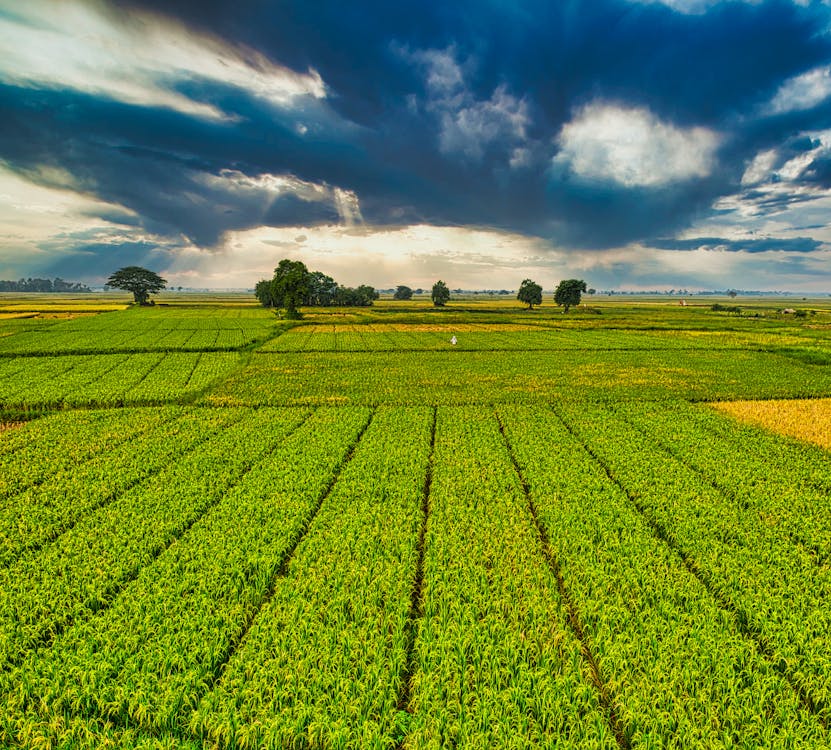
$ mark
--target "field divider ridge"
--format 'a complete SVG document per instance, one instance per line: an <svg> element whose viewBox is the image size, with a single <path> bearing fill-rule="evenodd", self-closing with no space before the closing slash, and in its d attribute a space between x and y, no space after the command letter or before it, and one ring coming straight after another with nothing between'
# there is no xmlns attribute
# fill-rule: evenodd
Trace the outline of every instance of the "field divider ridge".
<svg viewBox="0 0 831 750"><path fill-rule="evenodd" d="M409 704L413 689L414 676L417 670L415 644L417 632L417 624L423 616L424 559L426 534L429 514L437 418L438 406L433 406L429 453L427 462L421 507L421 522L419 532L415 578L412 590L408 621L406 671L402 679L401 693L398 702L398 710L410 712ZM397 747L403 747L404 737Z"/></svg>
<svg viewBox="0 0 831 750"><path fill-rule="evenodd" d="M616 712L614 698L607 688L596 659L593 654L576 606L565 585L559 562L552 550L548 534L541 522L536 505L532 497L529 484L518 462L499 413L494 411L499 426L499 430L505 442L506 448L523 491L539 539L541 550L545 559L555 576L559 593L565 605L568 616L568 623L580 643L580 651L589 668L593 685L597 691L608 720L610 727L621 750L630 750L630 745L622 724Z"/></svg>
<svg viewBox="0 0 831 750"><path fill-rule="evenodd" d="M274 596L279 579L285 576L289 565L299 545L307 534L316 516L336 485L339 478L351 461L360 442L373 420L376 410L372 409L368 417L333 474L287 549L273 575L263 598L247 620L238 636L234 639L216 666L211 676L205 682L205 688L201 694L207 694L221 678L223 672L236 651L245 640L258 614Z"/></svg>
<svg viewBox="0 0 831 750"><path fill-rule="evenodd" d="M18 665L28 652L49 646L69 628L82 621L86 621L99 612L110 607L124 588L137 578L143 570L159 558L174 544L186 535L193 526L221 501L222 497L277 448L276 442L260 453L240 463L239 470L224 487L195 508L193 513L187 518L187 506L182 511L186 517L180 525L171 525L169 534L142 552L134 565L127 564L122 574L108 581L102 581L95 587L83 587L81 580L71 583L68 590L60 589L65 601L61 601L57 611L70 610L63 619L54 619L55 604L52 598L44 591L39 599L36 593L31 604L38 604L37 618L33 623L19 622L20 615L19 604L14 604L11 613L7 603L0 600L0 635L0 667ZM308 419L313 410L307 409L307 413L287 431L291 434ZM65 556L59 556L55 568L61 572L68 561ZM0 570L0 576L16 578L15 572L9 568ZM243 414L242 419L229 426L229 431L241 426L249 415ZM23 592L11 593L14 600L30 589L24 588ZM48 569L41 569L40 576L49 574ZM13 630L17 631L19 642L15 642ZM14 627L10 629L5 621L11 620ZM22 556L12 567L23 562ZM84 549L83 540L76 547ZM100 571L96 570L94 574L100 578ZM210 437L201 447L212 441ZM129 550L135 553L135 544ZM83 520L88 521L92 516L86 516ZM42 561L39 555L35 561ZM49 599L47 608L45 599Z"/></svg>
<svg viewBox="0 0 831 750"><path fill-rule="evenodd" d="M574 438L580 443L613 483L622 491L638 512L656 537L676 554L687 569L701 584L718 604L734 621L738 630L744 637L753 642L760 654L781 677L786 680L797 696L803 708L813 714L824 728L828 729L827 713L829 708L814 698L776 655L764 634L750 623L744 613L715 586L706 571L699 566L694 558L683 550L667 531L663 524L659 522L617 476L612 468L573 427L571 423L552 405L552 410L557 415Z"/></svg>

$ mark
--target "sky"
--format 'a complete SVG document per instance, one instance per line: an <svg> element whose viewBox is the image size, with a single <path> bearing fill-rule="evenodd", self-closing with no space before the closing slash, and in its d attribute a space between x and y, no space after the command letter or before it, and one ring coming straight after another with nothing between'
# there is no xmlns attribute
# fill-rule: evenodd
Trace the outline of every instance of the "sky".
<svg viewBox="0 0 831 750"><path fill-rule="evenodd" d="M597 290L727 289L831 292L831 3L812 0L399 0L392 2L305 0L0 0L0 280L36 276L99 284L121 266L140 265L161 273L173 287L248 288L270 275L281 258L298 259L348 285L429 287L439 277L456 289L515 289L529 277L549 291L563 278L581 278Z"/></svg>

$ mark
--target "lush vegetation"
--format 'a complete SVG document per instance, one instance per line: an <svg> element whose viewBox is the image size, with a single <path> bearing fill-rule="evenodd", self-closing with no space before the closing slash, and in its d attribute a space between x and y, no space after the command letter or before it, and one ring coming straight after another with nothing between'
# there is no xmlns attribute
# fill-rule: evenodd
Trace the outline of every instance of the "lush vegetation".
<svg viewBox="0 0 831 750"><path fill-rule="evenodd" d="M777 301L741 304L752 316L693 306L592 300L592 308L573 303L567 316L551 303L457 299L435 310L431 299L383 299L371 308L310 307L303 322L288 322L244 299L175 298L165 305L99 312L77 303L21 300L28 308L0 320L0 633L0 746L34 748L585 748L821 748L831 746L831 479L826 426L831 388L831 310L816 302L802 319L780 313Z"/></svg>

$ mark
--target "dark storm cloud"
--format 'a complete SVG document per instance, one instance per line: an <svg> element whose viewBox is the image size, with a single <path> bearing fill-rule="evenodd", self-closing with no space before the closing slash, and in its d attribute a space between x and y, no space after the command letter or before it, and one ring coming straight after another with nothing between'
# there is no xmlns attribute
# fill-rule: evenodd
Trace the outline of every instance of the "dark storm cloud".
<svg viewBox="0 0 831 750"><path fill-rule="evenodd" d="M689 251L702 248L722 250L732 252L759 253L773 251L782 251L790 253L810 253L822 247L823 243L807 237L800 237L787 239L771 238L731 240L712 237L702 237L681 240L671 239L652 240L645 244L656 249L679 250Z"/></svg>
<svg viewBox="0 0 831 750"><path fill-rule="evenodd" d="M83 269L86 278L95 278L106 279L115 268L132 265L139 265L159 272L169 265L174 256L176 247L160 248L157 243L116 240L112 242L78 242L74 244L72 250L54 257L42 265L40 272L47 277L77 278L79 269Z"/></svg>
<svg viewBox="0 0 831 750"><path fill-rule="evenodd" d="M327 98L299 97L283 108L215 80L175 81L172 89L227 116L213 120L153 106L140 106L68 90L3 87L0 91L0 158L14 170L44 182L44 165L71 173L77 190L134 212L141 227L152 233L209 247L220 242L225 232L263 225L309 225L337 219L333 200L312 197L309 185L353 191L369 224L427 223L494 227L543 236L573 247L602 248L674 233L708 212L715 198L737 192L745 165L759 149L775 147L795 153L815 147L805 132L831 122L831 107L821 104L802 111L772 113L764 109L788 79L831 62L827 7L800 7L785 1L716 4L706 13L688 16L663 5L609 0L557 3L542 0L374 3L241 1L119 0L110 4L111 16L124 23L124 11L152 11L243 49L253 49L301 74L317 70L326 86ZM584 179L568 170L551 170L562 128L583 105L598 101L625 108L642 108L676 128L706 127L722 137L708 173L653 186ZM275 196L243 181L269 175L293 175L307 187ZM828 163L816 163L815 183L827 185Z"/></svg>

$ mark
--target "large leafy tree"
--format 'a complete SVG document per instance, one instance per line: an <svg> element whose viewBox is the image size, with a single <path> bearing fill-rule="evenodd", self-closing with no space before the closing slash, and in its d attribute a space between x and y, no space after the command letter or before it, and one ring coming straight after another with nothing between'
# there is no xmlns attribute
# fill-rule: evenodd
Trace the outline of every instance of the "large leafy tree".
<svg viewBox="0 0 831 750"><path fill-rule="evenodd" d="M283 258L275 269L274 277L271 282L271 289L272 299L275 306L285 308L287 318L294 319L299 318L300 314L297 308L302 304L309 293L310 281L310 274L304 263Z"/></svg>
<svg viewBox="0 0 831 750"><path fill-rule="evenodd" d="M413 295L413 290L409 287L405 285L398 285L392 299L399 300L411 300Z"/></svg>
<svg viewBox="0 0 831 750"><path fill-rule="evenodd" d="M517 295L517 299L529 305L529 309L533 309L533 304L542 305L542 286L529 279L524 279L521 284Z"/></svg>
<svg viewBox="0 0 831 750"><path fill-rule="evenodd" d="M567 279L560 282L555 291L555 303L564 307L564 312L567 313L570 307L579 305L581 300L581 293L587 292L586 281L575 279Z"/></svg>
<svg viewBox="0 0 831 750"><path fill-rule="evenodd" d="M433 285L431 295L434 306L438 307L442 307L450 300L450 291L446 284L441 280L439 280Z"/></svg>
<svg viewBox="0 0 831 750"><path fill-rule="evenodd" d="M118 270L109 277L107 284L112 287L133 293L135 303L142 305L149 305L149 295L160 291L166 287L167 281L154 272L139 266L128 266Z"/></svg>

